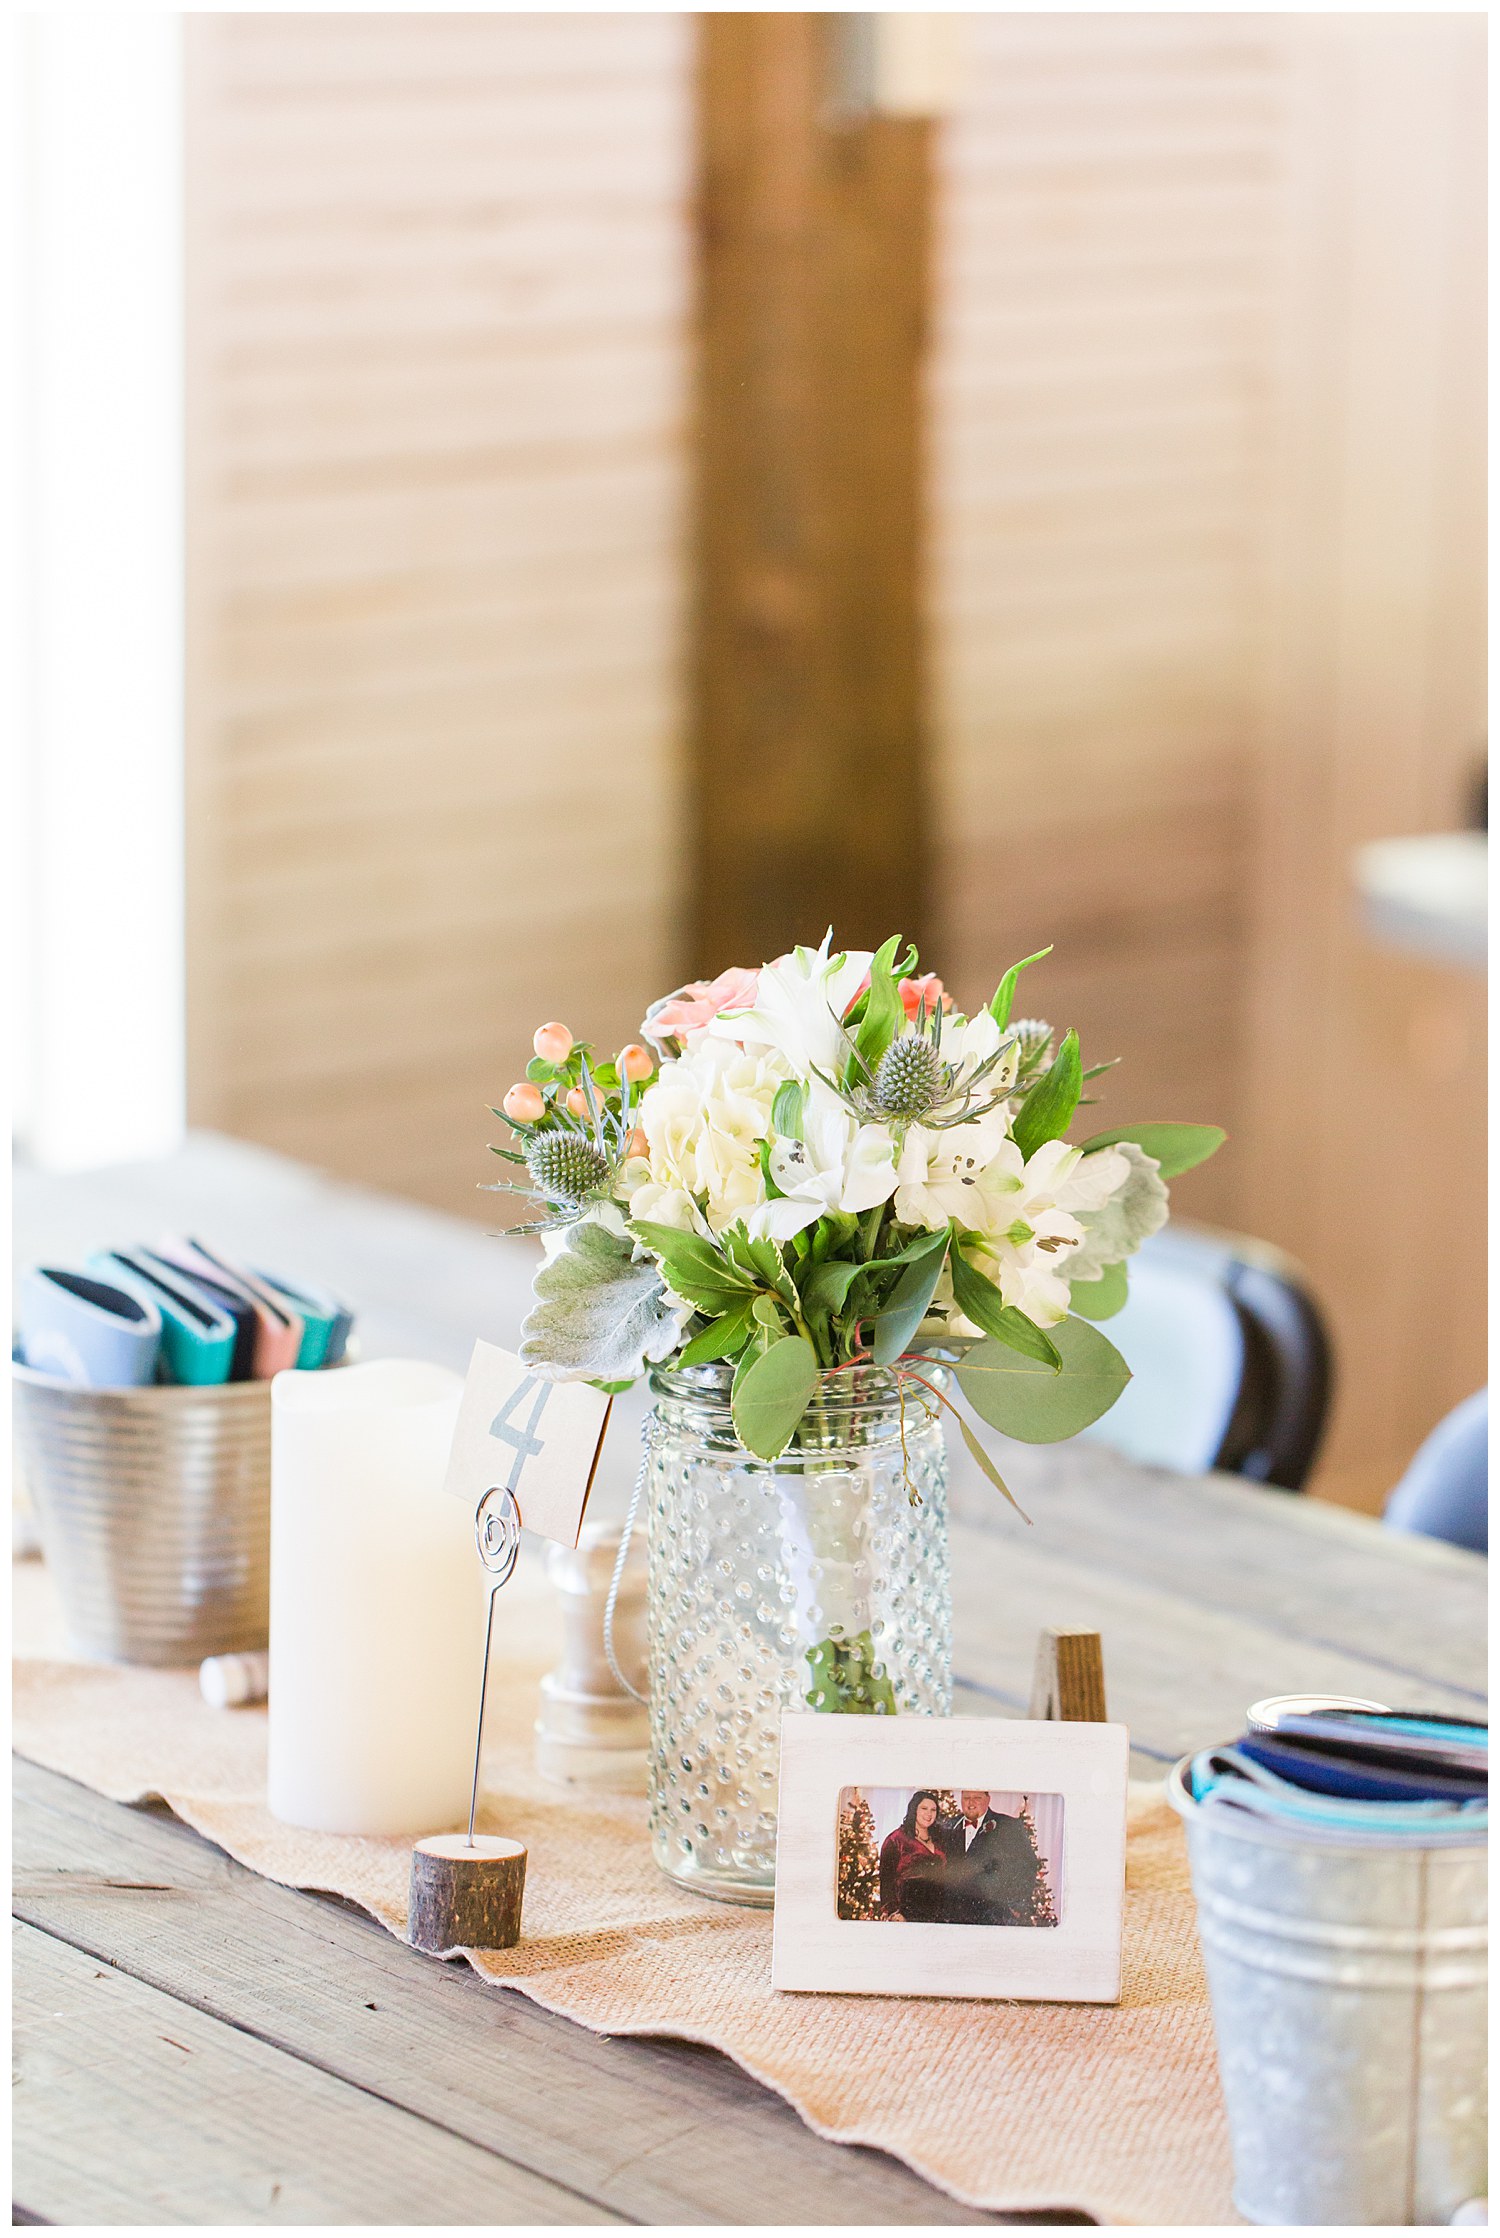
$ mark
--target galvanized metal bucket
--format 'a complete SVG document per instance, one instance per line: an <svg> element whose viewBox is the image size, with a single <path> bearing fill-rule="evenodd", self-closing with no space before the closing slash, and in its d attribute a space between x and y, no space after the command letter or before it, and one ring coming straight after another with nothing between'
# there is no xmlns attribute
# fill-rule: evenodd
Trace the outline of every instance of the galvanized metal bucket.
<svg viewBox="0 0 1500 2238"><path fill-rule="evenodd" d="M1269 2225L1439 2225L1486 2188L1486 2059L1487 1845L1369 1848L1314 1841L1250 1815L1206 1810L1188 1792L1185 1758L1168 1780L1169 1799L1185 1820L1235 2164L1235 2205L1251 2222Z"/></svg>
<svg viewBox="0 0 1500 2238"><path fill-rule="evenodd" d="M270 1384L264 1381L201 1387L175 1386L99 1389L70 1385L12 1362L14 1424L20 1467L75 1652L92 1660L160 1666L194 1664L208 1655L266 1648L269 1604Z"/></svg>

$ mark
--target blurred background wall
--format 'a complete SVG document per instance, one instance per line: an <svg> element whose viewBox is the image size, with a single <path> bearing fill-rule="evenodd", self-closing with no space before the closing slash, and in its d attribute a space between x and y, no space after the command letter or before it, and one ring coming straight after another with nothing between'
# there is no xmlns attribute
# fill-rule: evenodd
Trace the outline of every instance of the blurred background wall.
<svg viewBox="0 0 1500 2238"><path fill-rule="evenodd" d="M920 524L920 757L929 960L971 999L1015 956L1054 941L1024 998L1122 1067L1105 1085L1110 1116L1216 1119L1232 1145L1179 1191L1183 1210L1283 1245L1306 1265L1339 1345L1339 1405L1317 1489L1374 1508L1427 1428L1483 1377L1482 982L1375 946L1362 927L1351 867L1358 842L1461 823L1483 748L1483 19L1469 16L966 16L951 105L921 139ZM632 1033L650 996L690 974L758 957L699 952L704 818L736 816L734 769L702 782L703 446L722 403L702 388L703 275L722 217L701 176L702 117L738 53L762 73L762 139L786 128L822 18L222 16L188 18L189 1116L482 1219L487 1117L547 1015L609 1046ZM794 415L817 357L779 300L747 345ZM771 217L795 251L805 179L767 159ZM792 611L730 612L729 647L797 626Z"/></svg>

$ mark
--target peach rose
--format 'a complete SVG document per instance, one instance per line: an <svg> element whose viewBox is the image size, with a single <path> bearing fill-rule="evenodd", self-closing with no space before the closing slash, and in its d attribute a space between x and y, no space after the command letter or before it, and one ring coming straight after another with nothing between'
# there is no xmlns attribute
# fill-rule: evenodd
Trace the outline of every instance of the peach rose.
<svg viewBox="0 0 1500 2238"><path fill-rule="evenodd" d="M760 975L759 970L732 966L712 981L692 982L650 1007L642 1029L646 1038L662 1048L670 1041L683 1041L725 1010L750 1009L756 1001Z"/></svg>
<svg viewBox="0 0 1500 2238"><path fill-rule="evenodd" d="M914 1020L924 995L929 1017L940 1008L945 1013L953 1008L953 998L945 991L938 975L930 973L916 979L904 978L899 982L899 992L907 1019ZM870 981L867 973L846 1007L845 1017L867 993Z"/></svg>

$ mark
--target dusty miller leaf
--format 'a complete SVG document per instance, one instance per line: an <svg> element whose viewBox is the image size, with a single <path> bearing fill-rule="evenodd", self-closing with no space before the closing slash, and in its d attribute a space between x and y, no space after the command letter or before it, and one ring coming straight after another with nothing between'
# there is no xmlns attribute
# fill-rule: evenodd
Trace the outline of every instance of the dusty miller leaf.
<svg viewBox="0 0 1500 2238"><path fill-rule="evenodd" d="M522 1326L521 1360L553 1380L633 1381L648 1362L663 1359L675 1350L693 1308L671 1296L654 1261L634 1258L630 1241L587 1219L566 1230L562 1249L535 1274L534 1302Z"/></svg>

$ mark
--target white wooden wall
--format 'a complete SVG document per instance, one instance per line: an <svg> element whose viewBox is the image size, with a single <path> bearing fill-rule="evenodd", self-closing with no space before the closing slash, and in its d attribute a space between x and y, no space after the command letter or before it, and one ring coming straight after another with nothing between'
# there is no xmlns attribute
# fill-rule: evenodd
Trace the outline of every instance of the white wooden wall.
<svg viewBox="0 0 1500 2238"><path fill-rule="evenodd" d="M228 15L191 18L189 108L193 847L192 1116L353 1174L484 1215L489 1117L545 1016L618 1047L669 968L681 679L689 20L660 15Z"/></svg>

